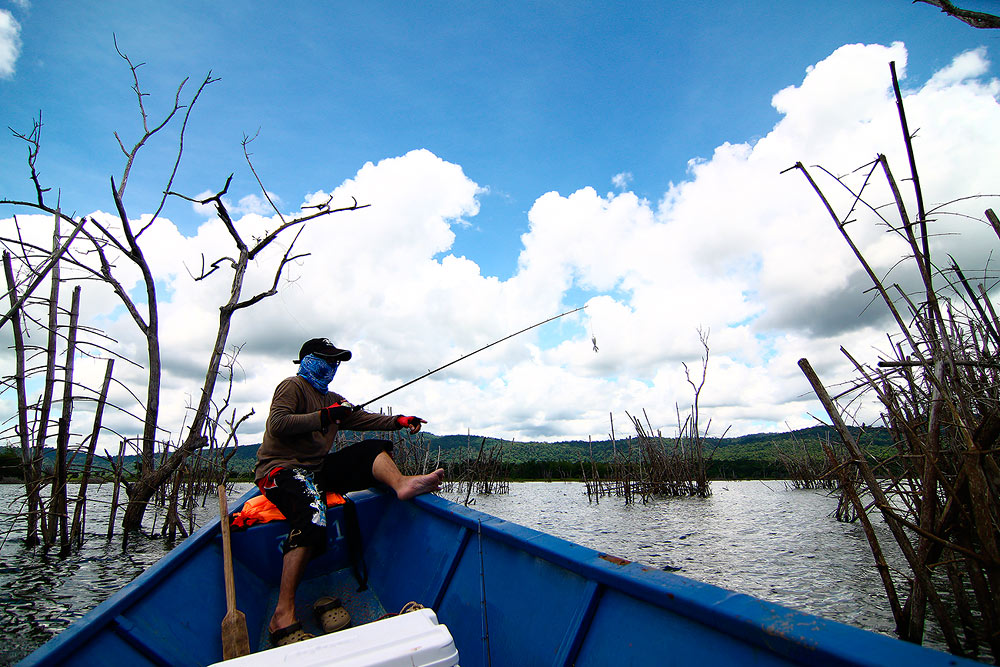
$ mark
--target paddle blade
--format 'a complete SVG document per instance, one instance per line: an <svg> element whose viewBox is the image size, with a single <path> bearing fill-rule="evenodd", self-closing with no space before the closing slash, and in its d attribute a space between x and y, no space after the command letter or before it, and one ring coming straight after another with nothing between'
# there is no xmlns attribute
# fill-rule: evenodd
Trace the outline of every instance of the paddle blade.
<svg viewBox="0 0 1000 667"><path fill-rule="evenodd" d="M221 624L222 634L223 658L226 660L250 654L249 639L245 615L238 610L232 610L226 614Z"/></svg>

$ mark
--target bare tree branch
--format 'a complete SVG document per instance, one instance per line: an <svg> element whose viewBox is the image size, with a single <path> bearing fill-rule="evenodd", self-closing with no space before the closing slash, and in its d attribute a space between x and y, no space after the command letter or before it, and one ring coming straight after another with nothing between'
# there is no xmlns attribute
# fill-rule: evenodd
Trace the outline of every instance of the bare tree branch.
<svg viewBox="0 0 1000 667"><path fill-rule="evenodd" d="M189 271L188 272L194 281L201 281L207 278L223 267L224 264L228 264L232 267L236 266L237 261L233 258L226 256L217 259L211 263L211 269L206 272L205 267L205 257L202 253L202 268L200 274L196 276Z"/></svg>
<svg viewBox="0 0 1000 667"><path fill-rule="evenodd" d="M50 258L42 268L37 271L31 283L20 296L17 301L12 307L0 320L0 330L5 325L24 302L33 292L66 251L77 234L83 227L86 220L82 219L77 223L75 223L75 227L65 242L50 255Z"/></svg>
<svg viewBox="0 0 1000 667"><path fill-rule="evenodd" d="M101 263L100 277L112 288L132 318L140 332L147 336L149 329L149 324L140 312L125 288L112 272L113 267L108 260L104 250L92 236L87 234L88 238L93 242Z"/></svg>
<svg viewBox="0 0 1000 667"><path fill-rule="evenodd" d="M914 4L918 2L922 2L940 8L943 13L958 19L975 28L984 29L1000 29L1000 17L987 13L963 9L956 6L948 0L913 0Z"/></svg>
<svg viewBox="0 0 1000 667"><path fill-rule="evenodd" d="M283 223L285 222L283 215L273 202L269 194L264 186L253 165L251 159L251 155L247 149L248 145L257 138L259 134L259 130L253 137L244 136L242 144L246 161L259 185L263 194L271 206Z"/></svg>
<svg viewBox="0 0 1000 667"><path fill-rule="evenodd" d="M260 240L250 251L249 258L252 259L264 249L282 232L286 229L326 215L342 212L358 210L370 207L370 204L358 205L356 198L352 197L353 205L336 208L329 208L329 202L325 205L321 206L317 212L291 220L286 223Z"/></svg>
<svg viewBox="0 0 1000 667"><path fill-rule="evenodd" d="M44 193L50 190L50 188L42 188L40 184L39 175L36 169L36 163L40 147L40 137L42 125L42 115L40 110L39 112L38 119L34 121L32 131L26 135L8 127L14 136L28 143L28 163L30 171L30 177L35 187L37 200L38 205L43 205Z"/></svg>
<svg viewBox="0 0 1000 667"><path fill-rule="evenodd" d="M158 217L164 206L171 186L178 170L184 147L184 139L185 133L190 116L195 104L206 86L220 80L219 78L212 78L212 72L210 70L188 105L179 133L178 148L174 164L172 170L165 187L158 207L147 223L136 233L136 237L141 236L145 230L149 228Z"/></svg>
<svg viewBox="0 0 1000 667"><path fill-rule="evenodd" d="M113 36L115 48L121 58L125 60L131 70L134 82L132 88L136 94L144 133L131 150L127 150L117 132L114 135L127 159L123 172L120 187L117 193L119 198L123 197L130 171L136 155L140 148L145 144L147 140L168 124L178 110L185 107L180 102L180 97L182 90L188 79L187 76L181 83L176 90L174 105L162 121L151 130L149 126L149 118L143 102L143 97L148 96L148 93L142 93L138 77L138 69L146 63L134 64L131 60L118 46L116 36Z"/></svg>
<svg viewBox="0 0 1000 667"><path fill-rule="evenodd" d="M235 304L232 308L235 310L247 308L268 297L277 294L277 290L281 275L285 266L289 263L301 258L307 257L310 253L304 253L296 255L291 255L294 246L304 228L300 227L292 241L288 247L275 271L274 278L271 289L260 293L249 299Z"/></svg>

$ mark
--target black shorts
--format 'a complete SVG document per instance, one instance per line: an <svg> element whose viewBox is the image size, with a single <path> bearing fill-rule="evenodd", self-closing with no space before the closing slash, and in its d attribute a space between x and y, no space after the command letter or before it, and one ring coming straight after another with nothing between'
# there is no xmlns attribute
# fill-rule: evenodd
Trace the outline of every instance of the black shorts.
<svg viewBox="0 0 1000 667"><path fill-rule="evenodd" d="M332 452L325 457L319 469L314 471L296 468L274 468L258 483L262 493L279 509L289 522L291 531L282 545L283 554L297 547L307 546L314 548L313 557L325 552L327 540L326 517L326 492L331 491L340 494L370 488L378 483L372 475L372 465L379 453L392 451L393 446L390 441L373 439L356 443L338 451Z"/></svg>

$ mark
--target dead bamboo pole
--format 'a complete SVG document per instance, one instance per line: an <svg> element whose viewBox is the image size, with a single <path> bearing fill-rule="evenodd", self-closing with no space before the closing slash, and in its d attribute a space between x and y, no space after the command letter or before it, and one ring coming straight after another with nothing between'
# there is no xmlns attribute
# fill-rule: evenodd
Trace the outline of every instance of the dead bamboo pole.
<svg viewBox="0 0 1000 667"><path fill-rule="evenodd" d="M40 476L44 452L44 447L47 439L55 385L58 319L58 309L60 278L60 263L55 261L50 270L51 282L48 303L48 315L46 331L45 375L35 436L35 448L33 454L33 459L38 467ZM54 544L56 526L48 518L46 512L39 512L42 525L43 544L47 547ZM57 247L59 240L59 216L57 211L55 219L53 235L53 247Z"/></svg>
<svg viewBox="0 0 1000 667"><path fill-rule="evenodd" d="M120 487L124 463L124 453L126 445L126 440L121 438L120 447L117 459L112 459L105 449L105 454L112 466L113 472L113 489L111 505L109 511L107 537L108 543L113 539L114 529L114 524L118 506Z"/></svg>
<svg viewBox="0 0 1000 667"><path fill-rule="evenodd" d="M25 339L22 320L23 315L17 294L16 285L10 253L4 250L3 255L4 272L11 304L11 317L15 359L15 371L14 382L17 404L17 437L20 445L23 481L24 481L27 508L25 542L26 546L33 547L39 543L38 524L41 505L40 490L40 474L33 461L27 415L28 415L26 378Z"/></svg>
<svg viewBox="0 0 1000 667"><path fill-rule="evenodd" d="M871 280L876 289L888 307L901 332L907 337L914 350L919 349L908 333L908 328L900 315L882 283L846 230L844 224L838 216L827 198L806 168L800 161L787 170L798 169L802 172L808 182L820 199L841 234Z"/></svg>
<svg viewBox="0 0 1000 667"><path fill-rule="evenodd" d="M986 209L985 215L998 237L1000 239L1000 220L992 209Z"/></svg>
<svg viewBox="0 0 1000 667"><path fill-rule="evenodd" d="M87 492L93 459L100 433L104 408L106 403L111 381L114 362L114 358L108 358L106 366L106 372L100 393L96 404L93 428L90 436L89 443L76 503L70 536L70 542L76 544L79 548L82 544L84 530L84 514L87 498Z"/></svg>
<svg viewBox="0 0 1000 667"><path fill-rule="evenodd" d="M894 61L890 61L890 69L893 89L911 173L911 179L917 204L917 222L920 228L924 265L922 271L930 282L932 275L932 267L930 262L929 239L926 226L926 213L923 200L923 195L916 163L911 134L909 130ZM933 293L932 283L928 282L926 287Z"/></svg>
<svg viewBox="0 0 1000 667"><path fill-rule="evenodd" d="M944 609L936 590L932 584L925 564L920 562L897 516L891 512L891 506L870 469L865 463L863 454L848 429L831 397L812 368L807 359L799 359L798 364L827 412L835 428L848 450L884 517L888 526L922 589L926 591L937 614L939 623L950 651L957 655L964 655L964 651L958 638L953 624ZM907 637L911 642L916 640L911 637Z"/></svg>
<svg viewBox="0 0 1000 667"><path fill-rule="evenodd" d="M52 491L51 514L58 522L60 546L60 555L68 554L70 547L68 524L67 485L68 478L67 459L73 404L73 386L81 288L77 286L73 289L67 337L64 368L62 407L57 438L57 466Z"/></svg>

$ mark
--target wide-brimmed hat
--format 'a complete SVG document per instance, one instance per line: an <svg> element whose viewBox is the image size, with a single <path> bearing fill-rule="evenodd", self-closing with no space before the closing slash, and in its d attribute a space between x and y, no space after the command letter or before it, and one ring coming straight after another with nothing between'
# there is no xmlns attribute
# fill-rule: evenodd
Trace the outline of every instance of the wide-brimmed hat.
<svg viewBox="0 0 1000 667"><path fill-rule="evenodd" d="M329 361L347 361L351 359L352 353L348 350L337 348L328 338L314 338L305 342L300 349L299 358L293 361L297 364L306 356L311 354Z"/></svg>

